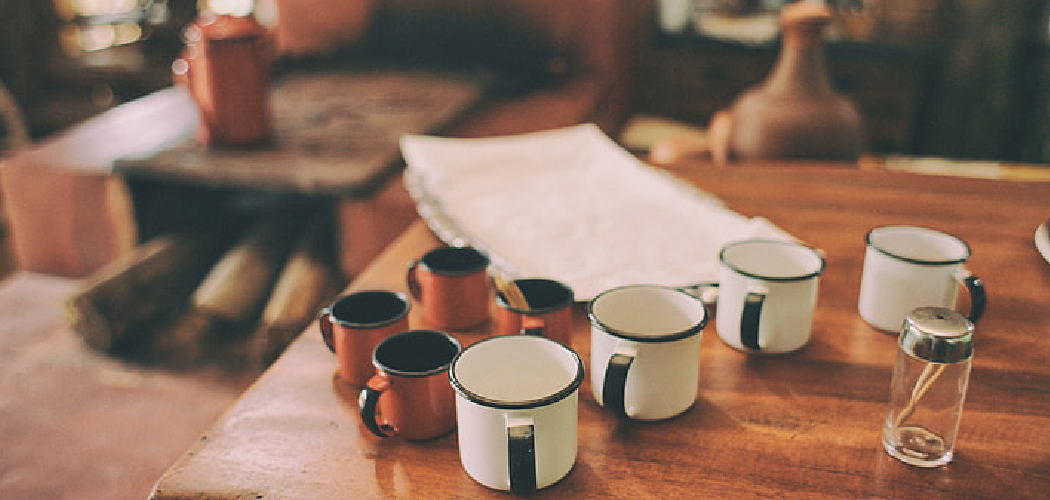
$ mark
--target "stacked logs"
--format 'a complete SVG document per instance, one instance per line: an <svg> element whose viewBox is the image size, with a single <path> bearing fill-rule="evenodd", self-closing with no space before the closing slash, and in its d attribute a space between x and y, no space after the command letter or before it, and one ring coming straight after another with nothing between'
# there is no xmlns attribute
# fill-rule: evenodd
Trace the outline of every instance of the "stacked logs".
<svg viewBox="0 0 1050 500"><path fill-rule="evenodd" d="M97 272L66 300L66 319L88 345L100 350L152 364L178 367L201 364L217 364L253 368L267 367L315 317L319 308L345 285L335 252L334 224L329 210L287 210L260 216L239 232L223 227L184 230L155 237L130 254Z"/></svg>

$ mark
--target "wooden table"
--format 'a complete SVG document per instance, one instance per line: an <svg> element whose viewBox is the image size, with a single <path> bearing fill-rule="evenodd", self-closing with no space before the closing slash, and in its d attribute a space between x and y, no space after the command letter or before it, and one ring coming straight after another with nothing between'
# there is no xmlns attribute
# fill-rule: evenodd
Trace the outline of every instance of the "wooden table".
<svg viewBox="0 0 1050 500"><path fill-rule="evenodd" d="M581 391L578 459L572 472L561 482L534 495L538 498L856 499L861 498L942 499L1045 499L1050 487L1050 266L1033 247L1034 228L1049 215L1050 184L951 178L823 166L747 166L719 169L701 163L681 167L683 177L725 200L730 208L746 215L761 215L828 253L811 343L797 354L761 358L736 351L720 342L712 322L703 334L698 399L692 409L675 419L656 423L624 422L596 404L586 381ZM315 324L308 328L277 363L159 480L153 499L258 499L507 498L507 494L488 490L470 479L459 464L455 434L420 444L374 438L357 422L354 392L334 379L335 360L322 342ZM984 280L991 296L985 316L978 324L974 366L954 462L945 468L927 470L904 465L883 452L880 439L895 351L895 336L873 330L856 313L865 234L873 226L895 222L940 228L968 240L974 253L968 268ZM383 288L402 290L406 263L439 242L418 222L390 247L351 285L352 289ZM576 310L573 347L588 361L589 339L583 306ZM458 336L466 343L482 338L492 325ZM417 307L412 317L414 326L422 326Z"/></svg>

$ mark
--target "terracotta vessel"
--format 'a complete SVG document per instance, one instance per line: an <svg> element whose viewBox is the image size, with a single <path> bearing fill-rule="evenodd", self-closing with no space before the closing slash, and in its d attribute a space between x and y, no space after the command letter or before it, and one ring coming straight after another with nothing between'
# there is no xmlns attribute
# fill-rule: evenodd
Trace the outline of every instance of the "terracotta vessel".
<svg viewBox="0 0 1050 500"><path fill-rule="evenodd" d="M721 162L782 159L801 159L854 161L867 146L862 118L852 102L835 91L830 82L824 56L823 31L832 18L826 6L807 2L796 2L781 9L780 20L783 29L781 52L772 71L765 81L742 94L729 109L717 112L710 125L709 136L713 159Z"/></svg>
<svg viewBox="0 0 1050 500"><path fill-rule="evenodd" d="M180 57L173 64L174 82L187 86L201 113L198 140L207 145L243 146L268 142L272 133L272 120L269 99L269 86L271 51L265 28L251 16L239 17L224 15L203 15L184 30L186 46Z"/></svg>

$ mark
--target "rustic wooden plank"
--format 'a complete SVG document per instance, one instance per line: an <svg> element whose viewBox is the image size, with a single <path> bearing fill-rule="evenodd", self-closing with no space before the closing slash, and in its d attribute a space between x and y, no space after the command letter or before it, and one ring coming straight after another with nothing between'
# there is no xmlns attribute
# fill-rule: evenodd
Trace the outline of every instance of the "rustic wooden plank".
<svg viewBox="0 0 1050 500"><path fill-rule="evenodd" d="M399 138L405 133L431 133L439 131L480 101L488 84L488 77L481 74L469 75L425 71L365 69L335 72L293 72L275 82L271 101L274 117L275 137L272 143L253 148L204 147L191 138L165 150L138 157L127 157L115 162L114 170L121 175L196 182L209 185L280 189L309 193L352 195L371 192L377 178L400 163Z"/></svg>

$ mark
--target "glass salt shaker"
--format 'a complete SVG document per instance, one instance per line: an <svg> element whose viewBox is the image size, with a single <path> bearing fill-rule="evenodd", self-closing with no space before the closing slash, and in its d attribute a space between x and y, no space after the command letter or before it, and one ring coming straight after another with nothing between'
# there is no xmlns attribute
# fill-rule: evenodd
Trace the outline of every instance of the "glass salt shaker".
<svg viewBox="0 0 1050 500"><path fill-rule="evenodd" d="M889 454L905 463L921 467L937 467L949 463L953 456L962 408L966 393L972 364L973 324L962 315L950 309L935 307L922 307L911 312L903 323L898 342L898 348L891 386L888 412L884 426L882 439L884 447Z"/></svg>

